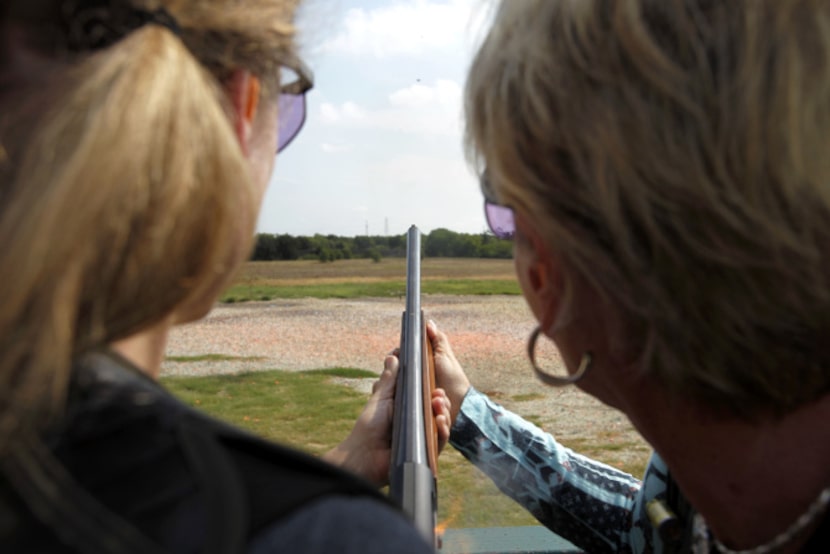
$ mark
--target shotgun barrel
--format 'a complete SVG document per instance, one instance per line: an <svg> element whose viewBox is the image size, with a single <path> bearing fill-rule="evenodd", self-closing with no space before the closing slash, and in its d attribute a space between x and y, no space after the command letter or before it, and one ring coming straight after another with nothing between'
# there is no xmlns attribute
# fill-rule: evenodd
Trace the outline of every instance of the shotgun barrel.
<svg viewBox="0 0 830 554"><path fill-rule="evenodd" d="M421 289L420 262L421 258L420 231L413 225L407 234L407 281L405 310L403 314L400 349L400 367L397 379L393 422L392 455L390 467L390 497L402 508L429 543L437 546L438 539L435 532L437 513L437 430L431 406L431 395L435 387L434 366L431 345L426 332L426 324L421 306Z"/></svg>

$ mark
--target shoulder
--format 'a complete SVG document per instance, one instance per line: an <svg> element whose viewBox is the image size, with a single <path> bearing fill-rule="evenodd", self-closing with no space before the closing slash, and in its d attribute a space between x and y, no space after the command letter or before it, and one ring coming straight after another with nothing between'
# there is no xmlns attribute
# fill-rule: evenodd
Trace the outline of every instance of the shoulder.
<svg viewBox="0 0 830 554"><path fill-rule="evenodd" d="M359 553L364 554L380 554L392 551L402 554L422 554L435 552L401 514L386 504L369 498L332 496L311 503L287 517L263 530L250 544L247 554L273 554L281 552L302 552L309 554L336 552L343 554Z"/></svg>
<svg viewBox="0 0 830 554"><path fill-rule="evenodd" d="M826 545L830 543L830 512L827 512L824 517L818 528L817 528L808 542L801 551L810 554L814 553L827 552Z"/></svg>
<svg viewBox="0 0 830 554"><path fill-rule="evenodd" d="M133 371L128 364L113 356L99 355L87 358L79 369L72 405L74 414L55 442L57 455L78 483L115 513L130 520L137 505L154 514L151 522L133 521L141 530L161 544L169 545L181 535L198 544L234 543L241 547L264 531L304 515L302 530L309 538L338 536L325 528L337 529L338 521L345 521L352 532L366 517L359 510L380 514L392 529L397 514L376 489L360 479L303 452L264 440L184 405L156 383ZM207 530L195 536L185 530L198 527ZM328 499L343 499L331 505ZM304 548L284 551L310 551ZM173 529L173 539L166 533ZM288 532L291 527L278 526Z"/></svg>

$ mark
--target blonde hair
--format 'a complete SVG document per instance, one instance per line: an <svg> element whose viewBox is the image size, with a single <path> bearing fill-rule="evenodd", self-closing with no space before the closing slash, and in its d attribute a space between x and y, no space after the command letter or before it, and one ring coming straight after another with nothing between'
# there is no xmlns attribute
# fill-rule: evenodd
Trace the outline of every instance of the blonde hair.
<svg viewBox="0 0 830 554"><path fill-rule="evenodd" d="M607 307L607 324L593 339L607 340L617 362L635 364L675 393L686 395L719 412L750 418L781 415L830 392L830 158L826 151L830 117L830 2L802 0L711 1L699 0L530 0L502 3L493 26L471 68L467 89L467 145L471 156L486 165L500 200L527 215L562 259L567 281L565 322L578 314L580 293L588 290Z"/></svg>
<svg viewBox="0 0 830 554"><path fill-rule="evenodd" d="M61 407L74 357L159 322L189 300L215 289L249 254L244 242L253 236L257 206L255 188L230 122L219 80L235 68L249 69L275 88L280 60L293 54L293 2L276 0L214 1L173 0L163 3L182 28L181 38L160 25L146 24L106 48L72 55L52 56L35 51L3 51L0 99L3 115L0 125L0 272L0 449L12 433L41 428Z"/></svg>

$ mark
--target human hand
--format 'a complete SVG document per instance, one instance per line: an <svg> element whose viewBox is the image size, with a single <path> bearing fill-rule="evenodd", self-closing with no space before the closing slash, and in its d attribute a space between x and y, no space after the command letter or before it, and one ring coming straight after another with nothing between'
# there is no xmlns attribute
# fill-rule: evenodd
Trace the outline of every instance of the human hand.
<svg viewBox="0 0 830 554"><path fill-rule="evenodd" d="M450 417L449 427L451 428L460 410L461 404L471 385L460 364L453 353L449 340L446 334L440 331L434 321L430 320L427 324L427 335L432 345L435 365L436 385L445 392L450 402Z"/></svg>
<svg viewBox="0 0 830 554"><path fill-rule="evenodd" d="M349 435L345 440L323 456L325 460L361 476L380 487L388 484L391 448L395 388L399 365L398 356L393 353L384 359L384 370L373 386L372 394ZM451 405L446 393L441 389L436 389L432 395L432 406L438 433L439 450L445 446L449 438Z"/></svg>

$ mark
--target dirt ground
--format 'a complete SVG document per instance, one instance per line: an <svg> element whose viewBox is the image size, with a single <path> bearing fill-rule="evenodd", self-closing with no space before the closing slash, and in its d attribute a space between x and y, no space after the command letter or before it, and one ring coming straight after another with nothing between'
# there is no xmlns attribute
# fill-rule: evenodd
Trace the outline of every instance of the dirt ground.
<svg viewBox="0 0 830 554"><path fill-rule="evenodd" d="M212 353L247 358L212 362L164 362L162 374L211 374L268 369L301 370L332 367L354 367L379 373L384 355L398 345L403 299L364 298L347 300L329 299L306 299L219 305L204 320L174 329L168 345L167 356L192 356ZM525 353L527 337L533 329L534 321L522 298L517 296L427 296L421 300L425 314L449 335L454 351L474 386L495 400L555 435L561 442L612 464L634 472L645 463L649 449L624 416L574 387L559 389L545 387L535 379ZM552 346L545 346L541 363L552 371L563 371L558 355ZM361 379L346 383L368 392L373 379Z"/></svg>

